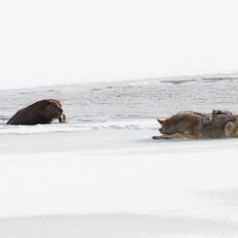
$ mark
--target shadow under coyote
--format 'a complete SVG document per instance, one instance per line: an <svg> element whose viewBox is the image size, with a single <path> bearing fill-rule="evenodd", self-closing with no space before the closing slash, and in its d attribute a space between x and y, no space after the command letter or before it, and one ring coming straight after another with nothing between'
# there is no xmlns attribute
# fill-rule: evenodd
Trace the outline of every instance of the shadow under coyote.
<svg viewBox="0 0 238 238"><path fill-rule="evenodd" d="M160 131L162 135L151 137L154 139L161 139L184 138L196 139L203 138L219 138L234 137L238 137L238 115L235 115L228 111L218 110L213 110L213 112L209 114L202 113L189 111L181 112L176 114L169 118L164 120L158 119L157 120L161 125Z"/></svg>

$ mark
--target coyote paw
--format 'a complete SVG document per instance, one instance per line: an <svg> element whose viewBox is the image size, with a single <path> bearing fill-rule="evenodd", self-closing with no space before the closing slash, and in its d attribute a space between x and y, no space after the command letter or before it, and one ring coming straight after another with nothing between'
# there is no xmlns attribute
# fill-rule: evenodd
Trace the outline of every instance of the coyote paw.
<svg viewBox="0 0 238 238"><path fill-rule="evenodd" d="M165 135L157 136L152 136L152 139L169 139L178 138L176 137L172 137L174 136L163 134Z"/></svg>
<svg viewBox="0 0 238 238"><path fill-rule="evenodd" d="M152 136L152 139L166 139L162 136Z"/></svg>

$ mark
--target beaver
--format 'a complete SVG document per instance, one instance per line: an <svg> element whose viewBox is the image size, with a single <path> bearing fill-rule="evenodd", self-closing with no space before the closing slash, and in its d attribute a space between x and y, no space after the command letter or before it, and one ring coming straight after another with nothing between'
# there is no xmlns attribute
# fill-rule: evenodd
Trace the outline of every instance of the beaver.
<svg viewBox="0 0 238 238"><path fill-rule="evenodd" d="M63 111L62 106L59 100L53 99L47 99L39 101L38 101L18 111L7 123L7 124L14 125L30 125L43 124L47 124L51 123L53 119L58 119L60 123L64 123L66 121L66 117Z"/></svg>

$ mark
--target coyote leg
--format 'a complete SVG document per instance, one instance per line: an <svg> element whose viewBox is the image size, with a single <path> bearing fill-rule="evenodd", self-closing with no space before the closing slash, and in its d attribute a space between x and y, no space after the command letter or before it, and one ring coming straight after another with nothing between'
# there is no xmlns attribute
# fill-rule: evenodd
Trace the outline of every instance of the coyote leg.
<svg viewBox="0 0 238 238"><path fill-rule="evenodd" d="M165 134L160 136L153 136L152 139L166 139L181 138L186 138L193 139L197 138L193 135L189 134L175 133L176 134L169 135Z"/></svg>
<svg viewBox="0 0 238 238"><path fill-rule="evenodd" d="M236 120L234 121L228 122L225 126L224 131L225 129L225 135L228 137L238 137L238 120Z"/></svg>
<svg viewBox="0 0 238 238"><path fill-rule="evenodd" d="M163 136L152 136L152 139L168 139Z"/></svg>

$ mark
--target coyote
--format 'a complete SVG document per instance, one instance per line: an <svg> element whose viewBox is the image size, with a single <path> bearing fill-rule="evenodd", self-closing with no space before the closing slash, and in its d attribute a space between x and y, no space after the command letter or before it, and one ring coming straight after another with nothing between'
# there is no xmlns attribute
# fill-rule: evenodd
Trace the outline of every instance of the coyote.
<svg viewBox="0 0 238 238"><path fill-rule="evenodd" d="M157 119L161 125L161 129L159 129L162 135L160 136L153 136L152 139L161 139L184 138L196 139L201 138L213 138L234 137L238 137L238 115L234 115L228 111L217 110L213 110L213 112L209 114L202 113L189 111L181 112L165 120Z"/></svg>

